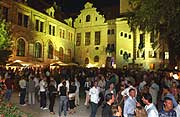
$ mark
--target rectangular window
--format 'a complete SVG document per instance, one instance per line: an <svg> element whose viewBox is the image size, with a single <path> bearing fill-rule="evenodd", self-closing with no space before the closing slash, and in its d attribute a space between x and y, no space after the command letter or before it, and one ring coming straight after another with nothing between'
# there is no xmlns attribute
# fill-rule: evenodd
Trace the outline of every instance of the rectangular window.
<svg viewBox="0 0 180 117"><path fill-rule="evenodd" d="M49 33L51 36L51 25L49 25Z"/></svg>
<svg viewBox="0 0 180 117"><path fill-rule="evenodd" d="M111 30L109 29L108 28L107 34L110 35L111 34Z"/></svg>
<svg viewBox="0 0 180 117"><path fill-rule="evenodd" d="M157 56L156 52L154 51L149 51L149 58L156 58Z"/></svg>
<svg viewBox="0 0 180 117"><path fill-rule="evenodd" d="M22 13L18 13L18 25L22 26Z"/></svg>
<svg viewBox="0 0 180 117"><path fill-rule="evenodd" d="M59 33L60 39L62 36L62 28L61 30L60 28Z"/></svg>
<svg viewBox="0 0 180 117"><path fill-rule="evenodd" d="M85 44L86 46L90 45L90 32L86 32L85 35Z"/></svg>
<svg viewBox="0 0 180 117"><path fill-rule="evenodd" d="M65 30L63 30L62 37L65 38Z"/></svg>
<svg viewBox="0 0 180 117"><path fill-rule="evenodd" d="M113 28L111 31L111 34L114 34L115 33Z"/></svg>
<svg viewBox="0 0 180 117"><path fill-rule="evenodd" d="M36 20L35 28L37 32L38 30L39 32L39 20Z"/></svg>
<svg viewBox="0 0 180 117"><path fill-rule="evenodd" d="M76 40L76 46L80 46L81 44L81 33L77 33Z"/></svg>
<svg viewBox="0 0 180 117"><path fill-rule="evenodd" d="M70 41L70 32L68 32L68 38Z"/></svg>
<svg viewBox="0 0 180 117"><path fill-rule="evenodd" d="M53 36L55 36L55 26L52 26L53 30L52 29L53 33L52 31Z"/></svg>
<svg viewBox="0 0 180 117"><path fill-rule="evenodd" d="M28 22L29 16L25 15L24 16L24 27L28 28L26 27L28 27Z"/></svg>
<svg viewBox="0 0 180 117"><path fill-rule="evenodd" d="M144 34L140 34L140 43L144 43L145 39L145 34L143 33Z"/></svg>
<svg viewBox="0 0 180 117"><path fill-rule="evenodd" d="M100 31L96 32L95 33L95 45L100 45Z"/></svg>
<svg viewBox="0 0 180 117"><path fill-rule="evenodd" d="M3 7L2 12L2 14L3 20L4 18L7 23L8 19L8 8L7 7Z"/></svg>
<svg viewBox="0 0 180 117"><path fill-rule="evenodd" d="M154 34L152 32L150 35L150 43L154 43L155 39Z"/></svg>
<svg viewBox="0 0 180 117"><path fill-rule="evenodd" d="M40 20L40 32L43 32L44 28L44 22L41 22Z"/></svg>
<svg viewBox="0 0 180 117"><path fill-rule="evenodd" d="M73 33L72 32L70 37L72 42L73 38Z"/></svg>

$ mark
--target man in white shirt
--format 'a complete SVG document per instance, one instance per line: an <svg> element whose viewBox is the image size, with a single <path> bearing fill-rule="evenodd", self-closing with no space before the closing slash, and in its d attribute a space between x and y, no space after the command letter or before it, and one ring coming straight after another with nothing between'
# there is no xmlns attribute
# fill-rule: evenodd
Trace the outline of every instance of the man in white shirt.
<svg viewBox="0 0 180 117"><path fill-rule="evenodd" d="M152 98L151 94L147 93L148 94L144 94L142 97L142 100L145 105L146 103L145 109L147 113L147 116L150 117L159 117L158 111L157 110L155 106L152 102Z"/></svg>
<svg viewBox="0 0 180 117"><path fill-rule="evenodd" d="M136 90L134 88L130 88L132 89L129 89L129 93L128 97L124 102L124 112L123 110L124 114L123 112L124 117L135 117L135 113L133 112L135 112L136 104L136 98L135 100L136 94Z"/></svg>
<svg viewBox="0 0 180 117"><path fill-rule="evenodd" d="M20 103L22 106L26 106L25 100L26 94L26 88L27 86L26 85L27 83L23 76L22 77L20 81L19 80L20 92Z"/></svg>
<svg viewBox="0 0 180 117"><path fill-rule="evenodd" d="M96 115L97 110L98 106L99 98L100 88L98 86L98 82L96 81L94 81L94 86L90 89L89 93L91 105L91 113L90 117L95 117Z"/></svg>

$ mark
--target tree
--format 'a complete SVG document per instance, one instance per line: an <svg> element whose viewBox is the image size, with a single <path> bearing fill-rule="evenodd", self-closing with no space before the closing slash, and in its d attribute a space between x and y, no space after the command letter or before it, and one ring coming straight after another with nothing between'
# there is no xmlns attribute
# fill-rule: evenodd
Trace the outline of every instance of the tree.
<svg viewBox="0 0 180 117"><path fill-rule="evenodd" d="M180 0L129 0L129 4L132 10L127 14L127 17L128 23L132 30L133 32L133 30L138 28L140 30L144 32L150 32L154 34L155 37L157 35L155 34L160 34L160 38L167 42L168 47L169 51L169 62L171 67L175 65L177 61L176 62L176 58L180 56Z"/></svg>
<svg viewBox="0 0 180 117"><path fill-rule="evenodd" d="M11 44L10 31L10 25L1 18L0 19L0 65L5 65L8 61L9 58L12 53L11 48L11 46L12 42Z"/></svg>

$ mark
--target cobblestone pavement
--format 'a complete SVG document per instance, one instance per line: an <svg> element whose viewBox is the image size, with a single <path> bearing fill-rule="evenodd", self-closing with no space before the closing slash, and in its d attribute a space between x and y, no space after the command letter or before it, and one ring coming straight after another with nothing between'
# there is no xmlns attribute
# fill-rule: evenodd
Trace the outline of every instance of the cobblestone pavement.
<svg viewBox="0 0 180 117"><path fill-rule="evenodd" d="M51 115L49 112L49 110L41 110L39 104L40 103L37 103L34 105L20 106L19 101L19 97L17 92L14 92L11 99L11 102L17 105L21 110L25 112L30 113L34 116L32 117L59 117L58 112L59 105L58 104L59 101L57 100L59 100L57 96L55 104L54 108L55 114L56 115ZM67 116L68 117L89 117L90 113L91 109L90 111L90 108L87 109L84 105L84 101L83 97L82 100L80 97L80 104L76 109L76 113L70 115L69 113ZM101 117L101 107L98 108L97 117ZM47 100L47 104L49 104L48 98ZM47 106L48 108L48 105Z"/></svg>

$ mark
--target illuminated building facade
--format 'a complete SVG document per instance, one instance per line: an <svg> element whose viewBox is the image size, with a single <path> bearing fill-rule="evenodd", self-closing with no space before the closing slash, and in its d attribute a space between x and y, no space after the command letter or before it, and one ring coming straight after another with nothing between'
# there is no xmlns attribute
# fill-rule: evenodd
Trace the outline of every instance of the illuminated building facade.
<svg viewBox="0 0 180 117"><path fill-rule="evenodd" d="M20 60L35 63L41 63L48 64L56 61L71 62L77 62L83 66L91 65L91 67L104 67L104 66L121 68L126 67L140 67L148 69L157 69L161 61L159 49L157 47L153 48L152 45L155 40L151 39L151 35L143 33L137 30L132 33L126 21L121 18L115 18L106 20L105 16L100 13L93 5L94 4L88 2L84 5L84 9L81 10L79 15L73 21L71 18L64 20L67 23L64 23L55 19L54 16L55 9L52 7L46 9L46 14L38 11L26 5L26 2L22 3L22 1L18 2L11 0L0 0L0 5L2 9L2 12L6 19L12 23L13 53L11 60ZM124 6L120 8L120 13L124 14L127 10ZM120 5L125 4L123 0L121 0Z"/></svg>
<svg viewBox="0 0 180 117"><path fill-rule="evenodd" d="M45 14L33 9L26 5L26 2L22 3L24 1L18 2L16 2L12 0L2 0L0 3L2 10L3 15L7 17L7 21L11 22L12 26L12 39L14 43L13 44L13 53L11 59L12 60L20 60L28 62L37 63L43 63L47 64L56 61L60 60L66 62L71 62L72 58L74 55L74 35L75 29L53 18L54 16L54 8L52 7L46 10L46 11L48 15Z"/></svg>

